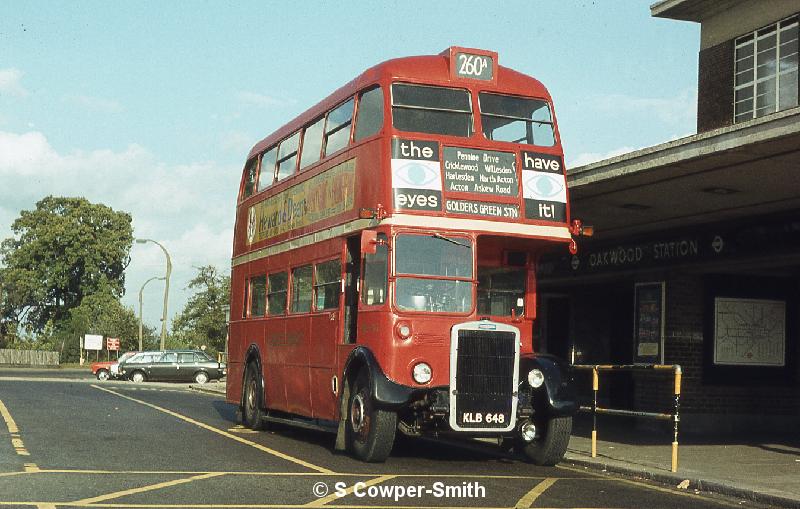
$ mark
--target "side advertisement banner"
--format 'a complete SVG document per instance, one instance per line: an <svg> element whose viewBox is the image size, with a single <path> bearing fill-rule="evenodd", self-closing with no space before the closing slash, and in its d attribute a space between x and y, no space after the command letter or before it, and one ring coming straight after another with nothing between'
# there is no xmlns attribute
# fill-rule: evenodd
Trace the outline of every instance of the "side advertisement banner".
<svg viewBox="0 0 800 509"><path fill-rule="evenodd" d="M354 204L354 190L356 159L350 159L310 179L300 183L276 195L255 204L249 208L247 237L248 245L274 237L296 228L307 226L322 220L327 219L352 209Z"/></svg>

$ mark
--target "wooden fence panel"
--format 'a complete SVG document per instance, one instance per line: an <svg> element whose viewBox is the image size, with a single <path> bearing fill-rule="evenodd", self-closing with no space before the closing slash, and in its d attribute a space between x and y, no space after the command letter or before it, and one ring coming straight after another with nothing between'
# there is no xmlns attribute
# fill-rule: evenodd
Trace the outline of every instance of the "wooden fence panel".
<svg viewBox="0 0 800 509"><path fill-rule="evenodd" d="M24 350L4 349L0 349L0 365L46 366L55 366L59 365L59 352L47 351Z"/></svg>

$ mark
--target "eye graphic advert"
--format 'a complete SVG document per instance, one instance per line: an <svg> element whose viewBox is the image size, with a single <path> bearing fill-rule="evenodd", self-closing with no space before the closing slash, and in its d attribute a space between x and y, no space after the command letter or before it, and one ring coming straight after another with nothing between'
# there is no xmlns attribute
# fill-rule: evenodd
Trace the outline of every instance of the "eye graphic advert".
<svg viewBox="0 0 800 509"><path fill-rule="evenodd" d="M442 204L442 181L439 157L439 146L437 142L414 140L406 140L397 138L393 140L391 165L394 208L398 209L440 211Z"/></svg>
<svg viewBox="0 0 800 509"><path fill-rule="evenodd" d="M523 196L525 204L525 218L556 222L566 222L566 213L567 191L562 158L558 156L524 151L522 155L522 168Z"/></svg>

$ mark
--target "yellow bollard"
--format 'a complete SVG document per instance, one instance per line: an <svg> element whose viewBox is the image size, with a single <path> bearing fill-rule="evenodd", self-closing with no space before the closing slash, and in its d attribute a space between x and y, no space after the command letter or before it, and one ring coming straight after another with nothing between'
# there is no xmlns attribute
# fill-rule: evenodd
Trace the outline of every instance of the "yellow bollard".
<svg viewBox="0 0 800 509"><path fill-rule="evenodd" d="M597 434L596 430L592 430L591 449L591 457L596 459L597 455Z"/></svg>
<svg viewBox="0 0 800 509"><path fill-rule="evenodd" d="M672 460L671 471L673 472L677 472L678 464L678 443L679 442L676 441L672 442Z"/></svg>

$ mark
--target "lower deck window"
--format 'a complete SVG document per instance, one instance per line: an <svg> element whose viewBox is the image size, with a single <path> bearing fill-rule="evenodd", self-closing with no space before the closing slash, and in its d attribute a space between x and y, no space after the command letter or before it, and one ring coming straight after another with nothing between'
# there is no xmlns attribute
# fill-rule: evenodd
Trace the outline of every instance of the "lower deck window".
<svg viewBox="0 0 800 509"><path fill-rule="evenodd" d="M292 270L292 290L291 305L290 309L292 313L302 313L311 311L312 295L312 265L299 267Z"/></svg>

